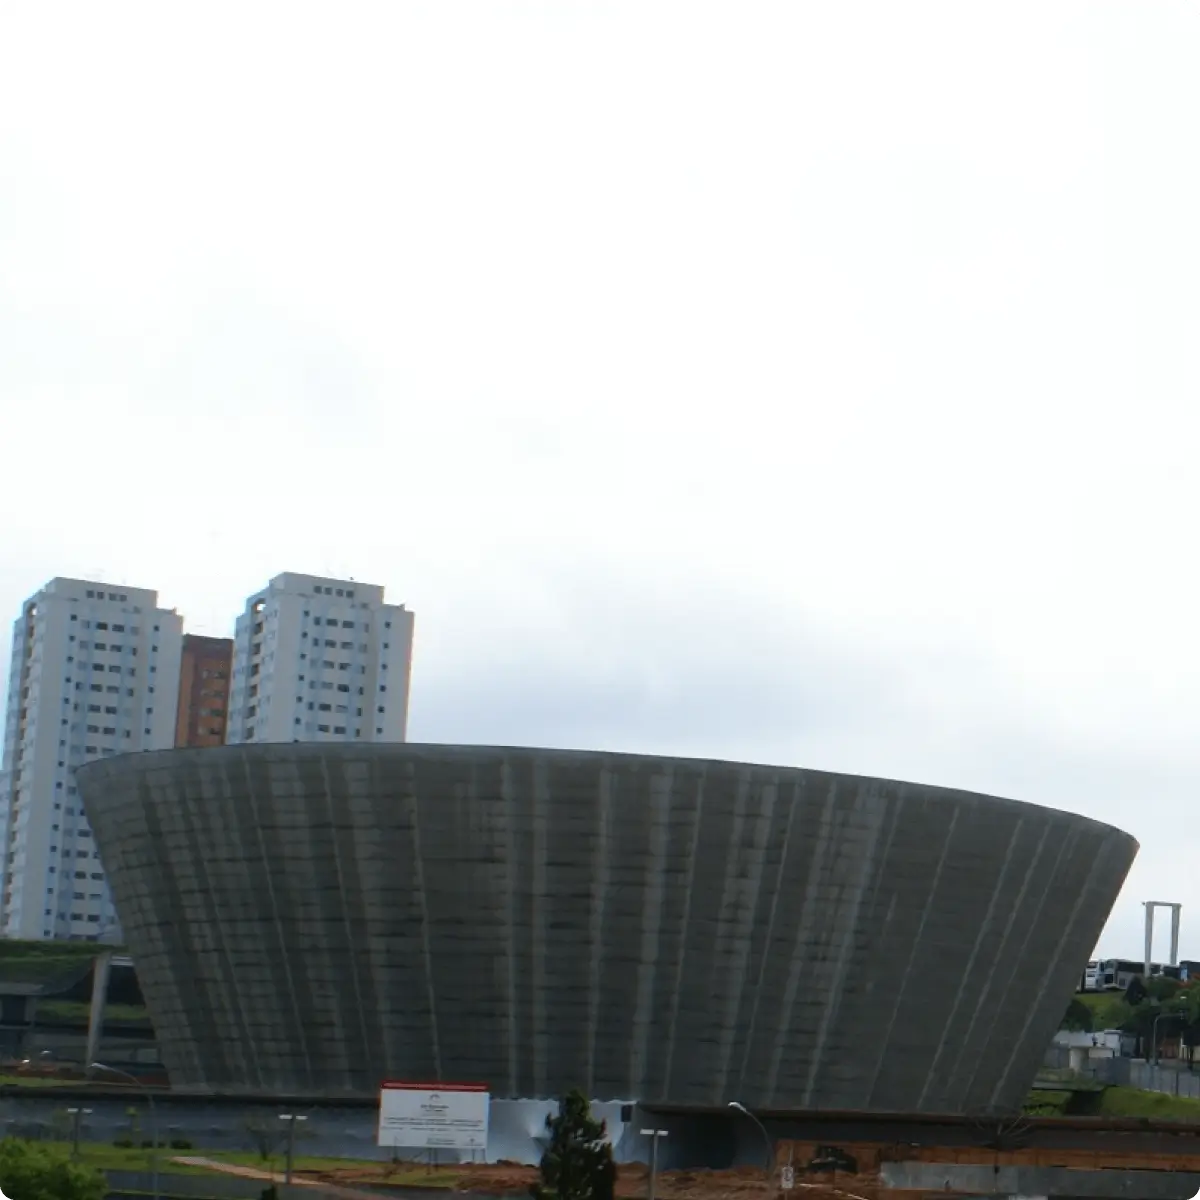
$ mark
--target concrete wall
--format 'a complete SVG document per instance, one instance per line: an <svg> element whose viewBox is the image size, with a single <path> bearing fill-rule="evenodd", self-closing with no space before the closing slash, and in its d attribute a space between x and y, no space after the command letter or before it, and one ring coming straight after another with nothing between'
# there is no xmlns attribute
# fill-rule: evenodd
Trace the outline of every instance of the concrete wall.
<svg viewBox="0 0 1200 1200"><path fill-rule="evenodd" d="M891 1189L987 1196L1056 1197L1128 1198L1132 1200L1190 1200L1200 1192L1200 1174L1145 1170L1083 1170L1049 1167L984 1166L915 1162L883 1163L880 1170L881 1183Z"/></svg>
<svg viewBox="0 0 1200 1200"><path fill-rule="evenodd" d="M1191 1073L1185 1067L1167 1066L1155 1066L1145 1061L1125 1058L1116 1058L1091 1062L1079 1073L1098 1082L1112 1085L1125 1086L1200 1100L1200 1070Z"/></svg>
<svg viewBox="0 0 1200 1200"><path fill-rule="evenodd" d="M487 1082L497 1097L551 1097L577 1085L596 1098L699 1105L978 1113L1019 1108L1137 849L1126 834L1073 815L968 793L793 769L609 754L477 747L261 745L140 755L96 763L78 774L168 1069L176 1086L370 1095L383 1077Z"/></svg>

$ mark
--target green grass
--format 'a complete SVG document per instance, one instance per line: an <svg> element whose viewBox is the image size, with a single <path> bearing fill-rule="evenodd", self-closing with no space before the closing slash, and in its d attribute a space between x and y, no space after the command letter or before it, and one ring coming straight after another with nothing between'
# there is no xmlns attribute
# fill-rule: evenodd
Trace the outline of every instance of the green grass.
<svg viewBox="0 0 1200 1200"><path fill-rule="evenodd" d="M103 946L93 942L76 942L5 939L0 944L0 962L19 960L62 959L75 963L92 958L104 950L111 949L120 957L127 953L123 948Z"/></svg>
<svg viewBox="0 0 1200 1200"><path fill-rule="evenodd" d="M1094 1099L1088 1107L1089 1115L1112 1117L1142 1117L1151 1119L1186 1122L1200 1124L1200 1100L1131 1088L1114 1086L1107 1088Z"/></svg>
<svg viewBox="0 0 1200 1200"><path fill-rule="evenodd" d="M1085 1116L1101 1118L1139 1118L1195 1124L1200 1125L1200 1100L1120 1086L1109 1086L1102 1089L1083 1091L1036 1090L1031 1092L1023 1106L1023 1112L1030 1116Z"/></svg>
<svg viewBox="0 0 1200 1200"><path fill-rule="evenodd" d="M85 1084L83 1080L31 1074L0 1074L0 1086L13 1086L25 1088L45 1088L78 1087Z"/></svg>
<svg viewBox="0 0 1200 1200"><path fill-rule="evenodd" d="M1066 1114L1073 1101L1074 1093L1067 1091L1038 1090L1031 1093L1023 1106L1023 1112L1030 1116L1061 1116Z"/></svg>
<svg viewBox="0 0 1200 1200"><path fill-rule="evenodd" d="M118 955L126 955L123 948L101 946L96 943L49 941L21 941L0 939L0 981L42 984L82 972L100 952L111 949Z"/></svg>
<svg viewBox="0 0 1200 1200"><path fill-rule="evenodd" d="M37 1014L38 1018L47 1017L65 1021L78 1021L85 1024L90 1018L90 1006L89 1002L51 999L38 1001ZM148 1012L143 1006L111 1004L105 1004L104 1021L141 1022L149 1022Z"/></svg>
<svg viewBox="0 0 1200 1200"><path fill-rule="evenodd" d="M286 1157L281 1151L265 1161L258 1153L250 1151L216 1151L159 1147L158 1166L161 1174L211 1175L223 1173L209 1168L172 1161L177 1158L201 1157L224 1163L248 1167L267 1172L283 1172ZM119 1147L106 1143L85 1142L80 1145L80 1161L101 1170L148 1172L151 1168L152 1152L146 1148ZM398 1163L388 1178L388 1182L410 1186L452 1188L459 1177L450 1170L434 1171L422 1164ZM355 1167L385 1168L388 1164L371 1161L297 1155L294 1160L294 1171L324 1172ZM70 1153L72 1147L70 1141L39 1142ZM145 1137L144 1128L139 1135Z"/></svg>
<svg viewBox="0 0 1200 1200"><path fill-rule="evenodd" d="M1119 1027L1128 1017L1130 1010L1121 992L1102 992L1098 993L1079 993L1075 998L1092 1011L1093 1029L1100 1030Z"/></svg>

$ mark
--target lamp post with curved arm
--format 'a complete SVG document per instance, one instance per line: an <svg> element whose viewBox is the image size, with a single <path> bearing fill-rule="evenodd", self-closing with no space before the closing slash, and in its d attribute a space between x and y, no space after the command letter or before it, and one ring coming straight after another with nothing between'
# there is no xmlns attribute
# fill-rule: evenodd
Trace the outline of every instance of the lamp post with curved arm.
<svg viewBox="0 0 1200 1200"><path fill-rule="evenodd" d="M768 1176L773 1175L775 1163L775 1147L772 1137L761 1120L743 1104L737 1101L730 1101L728 1106L749 1118L760 1130L765 1140L768 1151Z"/></svg>
<svg viewBox="0 0 1200 1200"><path fill-rule="evenodd" d="M158 1125L155 1105L153 1096L147 1087L133 1075L120 1069L97 1062L92 1062L89 1066L90 1071L107 1073L127 1080L142 1092L147 1102L150 1120L152 1145L151 1156L153 1200L160 1200L158 1160Z"/></svg>
<svg viewBox="0 0 1200 1200"><path fill-rule="evenodd" d="M1187 1020L1187 1014L1181 1013L1160 1013L1154 1017L1152 1025L1152 1043L1153 1041L1151 1064L1157 1067L1159 1060L1158 1023L1165 1019Z"/></svg>

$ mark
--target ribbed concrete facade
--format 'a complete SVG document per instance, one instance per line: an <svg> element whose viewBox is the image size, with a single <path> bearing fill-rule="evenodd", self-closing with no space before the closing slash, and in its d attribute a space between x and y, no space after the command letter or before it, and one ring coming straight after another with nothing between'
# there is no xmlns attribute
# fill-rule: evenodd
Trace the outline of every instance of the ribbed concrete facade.
<svg viewBox="0 0 1200 1200"><path fill-rule="evenodd" d="M1137 850L1129 835L1080 817L1021 803L915 785L786 768L583 752L418 745L257 745L136 755L89 764L77 776L174 1084L224 1092L373 1093L381 1077L486 1082L496 1097L550 1097L578 1085L594 1097L701 1105L947 1112L1003 1112L1019 1107Z"/></svg>

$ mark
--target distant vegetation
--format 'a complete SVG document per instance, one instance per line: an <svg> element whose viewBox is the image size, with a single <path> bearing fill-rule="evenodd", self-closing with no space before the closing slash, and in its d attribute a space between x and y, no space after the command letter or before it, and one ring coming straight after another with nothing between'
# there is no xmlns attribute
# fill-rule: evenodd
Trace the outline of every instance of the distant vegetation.
<svg viewBox="0 0 1200 1200"><path fill-rule="evenodd" d="M1127 1117L1200 1124L1200 1100L1121 1086L1109 1086L1092 1091L1060 1091L1040 1090L1032 1092L1023 1109L1027 1116L1087 1116L1117 1118Z"/></svg>
<svg viewBox="0 0 1200 1200"><path fill-rule="evenodd" d="M38 986L42 991L36 1002L36 1024L48 1026L85 1026L90 1016L91 970L93 961L102 950L111 949L120 956L125 953L122 948L102 946L93 942L73 942L0 940L0 984L24 984ZM149 1020L134 972L117 970L110 983L104 1019L132 1030L136 1026L149 1027Z"/></svg>
<svg viewBox="0 0 1200 1200"><path fill-rule="evenodd" d="M1175 980L1156 977L1125 992L1082 993L1074 997L1063 1016L1061 1029L1086 1031L1118 1030L1137 1037L1142 1053L1149 1051L1157 1018L1159 1043L1182 1039L1190 1065L1200 1044L1200 981L1182 982Z"/></svg>

